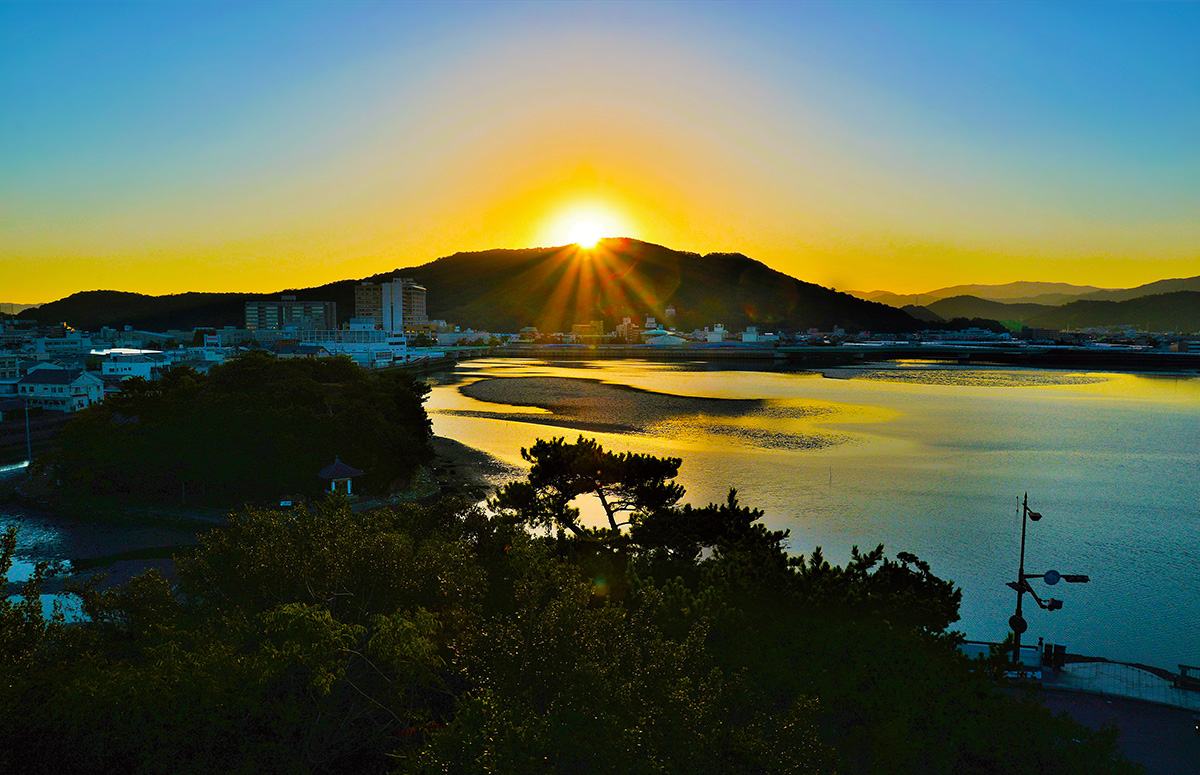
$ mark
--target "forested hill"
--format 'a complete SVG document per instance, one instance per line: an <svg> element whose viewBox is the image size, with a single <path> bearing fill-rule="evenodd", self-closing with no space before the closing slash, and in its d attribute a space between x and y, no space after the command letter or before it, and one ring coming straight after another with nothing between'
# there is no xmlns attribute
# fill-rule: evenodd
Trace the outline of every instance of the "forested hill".
<svg viewBox="0 0 1200 775"><path fill-rule="evenodd" d="M515 331L530 324L547 331L568 329L572 323L602 318L610 328L626 316L638 318L650 313L663 322L667 307L674 306L678 327L689 328L721 323L734 330L750 325L782 330L829 329L836 324L848 330L912 331L921 324L903 311L795 279L744 255L719 253L698 255L630 239L611 239L589 252L573 246L459 253L421 265L363 279L382 279L395 275L412 277L427 287L429 317L495 331ZM191 328L204 325L242 325L244 301L277 294L187 293L159 297L112 291L91 291L76 294L20 314L46 323L63 321L80 328L129 325L142 329ZM302 298L336 301L341 320L352 316L355 279L315 287L283 291Z"/></svg>
<svg viewBox="0 0 1200 775"><path fill-rule="evenodd" d="M244 301L258 295L231 293L187 293L158 296L110 290L80 292L19 313L17 318L36 320L44 324L66 323L78 329L95 330L105 326L121 327L127 324L142 330L187 329L207 325L240 325L244 320Z"/></svg>
<svg viewBox="0 0 1200 775"><path fill-rule="evenodd" d="M1053 308L1026 321L1027 325L1043 328L1063 329L1114 326L1130 326L1141 331L1172 331L1188 333L1200 332L1200 291L1180 291L1136 298L1125 301L1080 300L1064 306Z"/></svg>
<svg viewBox="0 0 1200 775"><path fill-rule="evenodd" d="M503 250L456 254L402 273L419 279L429 290L429 315L494 330L515 330L530 324L542 330L564 330L573 323L603 318L610 327L626 316L637 318L651 313L662 323L668 306L676 308L676 325L688 329L720 322L735 330L751 324L769 329L804 330L811 327L905 331L917 329L919 323L902 311L792 278L740 253L697 255L631 239L605 240L595 251L581 251L574 247Z"/></svg>

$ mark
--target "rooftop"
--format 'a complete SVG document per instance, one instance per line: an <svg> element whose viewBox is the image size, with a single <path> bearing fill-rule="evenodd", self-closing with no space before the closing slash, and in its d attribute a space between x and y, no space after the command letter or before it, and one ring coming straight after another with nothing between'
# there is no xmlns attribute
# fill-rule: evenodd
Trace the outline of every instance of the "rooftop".
<svg viewBox="0 0 1200 775"><path fill-rule="evenodd" d="M346 479L364 475L363 471L353 467L341 461L339 457L335 457L335 461L331 464L321 469L318 475L320 478L328 480L335 479Z"/></svg>
<svg viewBox="0 0 1200 775"><path fill-rule="evenodd" d="M68 385L72 383L85 372L81 369L40 368L29 372L20 380L20 384Z"/></svg>

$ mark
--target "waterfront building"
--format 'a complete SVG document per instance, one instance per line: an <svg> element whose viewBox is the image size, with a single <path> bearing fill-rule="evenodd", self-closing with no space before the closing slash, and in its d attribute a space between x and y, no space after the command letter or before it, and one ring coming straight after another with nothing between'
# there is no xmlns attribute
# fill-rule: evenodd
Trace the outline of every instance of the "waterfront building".
<svg viewBox="0 0 1200 775"><path fill-rule="evenodd" d="M477 331L469 328L465 331L443 332L438 332L436 336L437 345L441 347L464 346L486 346L494 339L503 342L515 338L517 335L505 334L497 334L486 331Z"/></svg>
<svg viewBox="0 0 1200 775"><path fill-rule="evenodd" d="M102 400L104 393L104 383L99 377L82 369L70 369L47 367L30 370L18 383L18 394L30 407L62 412L76 412Z"/></svg>
<svg viewBox="0 0 1200 775"><path fill-rule="evenodd" d="M258 300L245 302L245 325L249 331L282 329L287 326L293 326L301 330L325 330L335 328L337 324L336 303L331 301L299 301L295 296L285 295L276 300Z"/></svg>
<svg viewBox="0 0 1200 775"><path fill-rule="evenodd" d="M372 319L355 317L350 320L348 328L302 332L297 342L301 345L309 345L321 347L331 355L345 355L364 368L385 368L408 360L407 338L402 334L379 330Z"/></svg>
<svg viewBox="0 0 1200 775"><path fill-rule="evenodd" d="M593 320L586 324L582 323L573 324L571 332L575 341L580 342L586 341L593 343L603 338L605 334L604 327L604 322L601 320Z"/></svg>
<svg viewBox="0 0 1200 775"><path fill-rule="evenodd" d="M318 344L303 344L293 341L281 341L274 343L268 350L281 360L304 359L312 359L332 356L333 354L323 346Z"/></svg>
<svg viewBox="0 0 1200 775"><path fill-rule="evenodd" d="M641 337L642 327L635 322L629 317L624 317L621 323L615 327L615 331L617 338L628 343L635 343L641 341Z"/></svg>
<svg viewBox="0 0 1200 775"><path fill-rule="evenodd" d="M741 339L743 343L774 344L780 340L778 334L767 332L759 332L757 326L749 326L743 331Z"/></svg>
<svg viewBox="0 0 1200 775"><path fill-rule="evenodd" d="M709 343L719 343L724 341L726 335L726 331L723 324L717 323L711 330L706 328L705 331L705 341Z"/></svg>

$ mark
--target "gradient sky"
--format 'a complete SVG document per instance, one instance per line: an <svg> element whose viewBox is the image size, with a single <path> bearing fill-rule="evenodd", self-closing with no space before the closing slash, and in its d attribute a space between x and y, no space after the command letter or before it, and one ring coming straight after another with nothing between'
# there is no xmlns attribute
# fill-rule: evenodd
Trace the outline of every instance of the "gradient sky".
<svg viewBox="0 0 1200 775"><path fill-rule="evenodd" d="M83 289L110 288L158 293L188 290L276 290L419 264L459 250L551 244L572 207L596 208L627 235L693 251L741 251L803 279L843 288L921 291L951 283L1050 280L1118 287L1200 272L1200 4L878 3L728 4L417 4L294 1L283 3L3 3L0 18L0 302L41 302Z"/></svg>

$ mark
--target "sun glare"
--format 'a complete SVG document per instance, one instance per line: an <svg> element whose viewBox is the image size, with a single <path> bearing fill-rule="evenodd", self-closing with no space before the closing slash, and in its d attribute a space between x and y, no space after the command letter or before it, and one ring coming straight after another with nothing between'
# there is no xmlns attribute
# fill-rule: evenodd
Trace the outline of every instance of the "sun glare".
<svg viewBox="0 0 1200 775"><path fill-rule="evenodd" d="M545 232L544 242L551 244L574 244L587 249L594 248L601 239L608 237L629 236L627 226L622 219L609 210L598 206L589 205L573 207L562 212L551 222Z"/></svg>
<svg viewBox="0 0 1200 775"><path fill-rule="evenodd" d="M571 225L568 230L566 236L569 241L585 248L593 248L604 235L603 230L599 223L591 220L582 220Z"/></svg>

